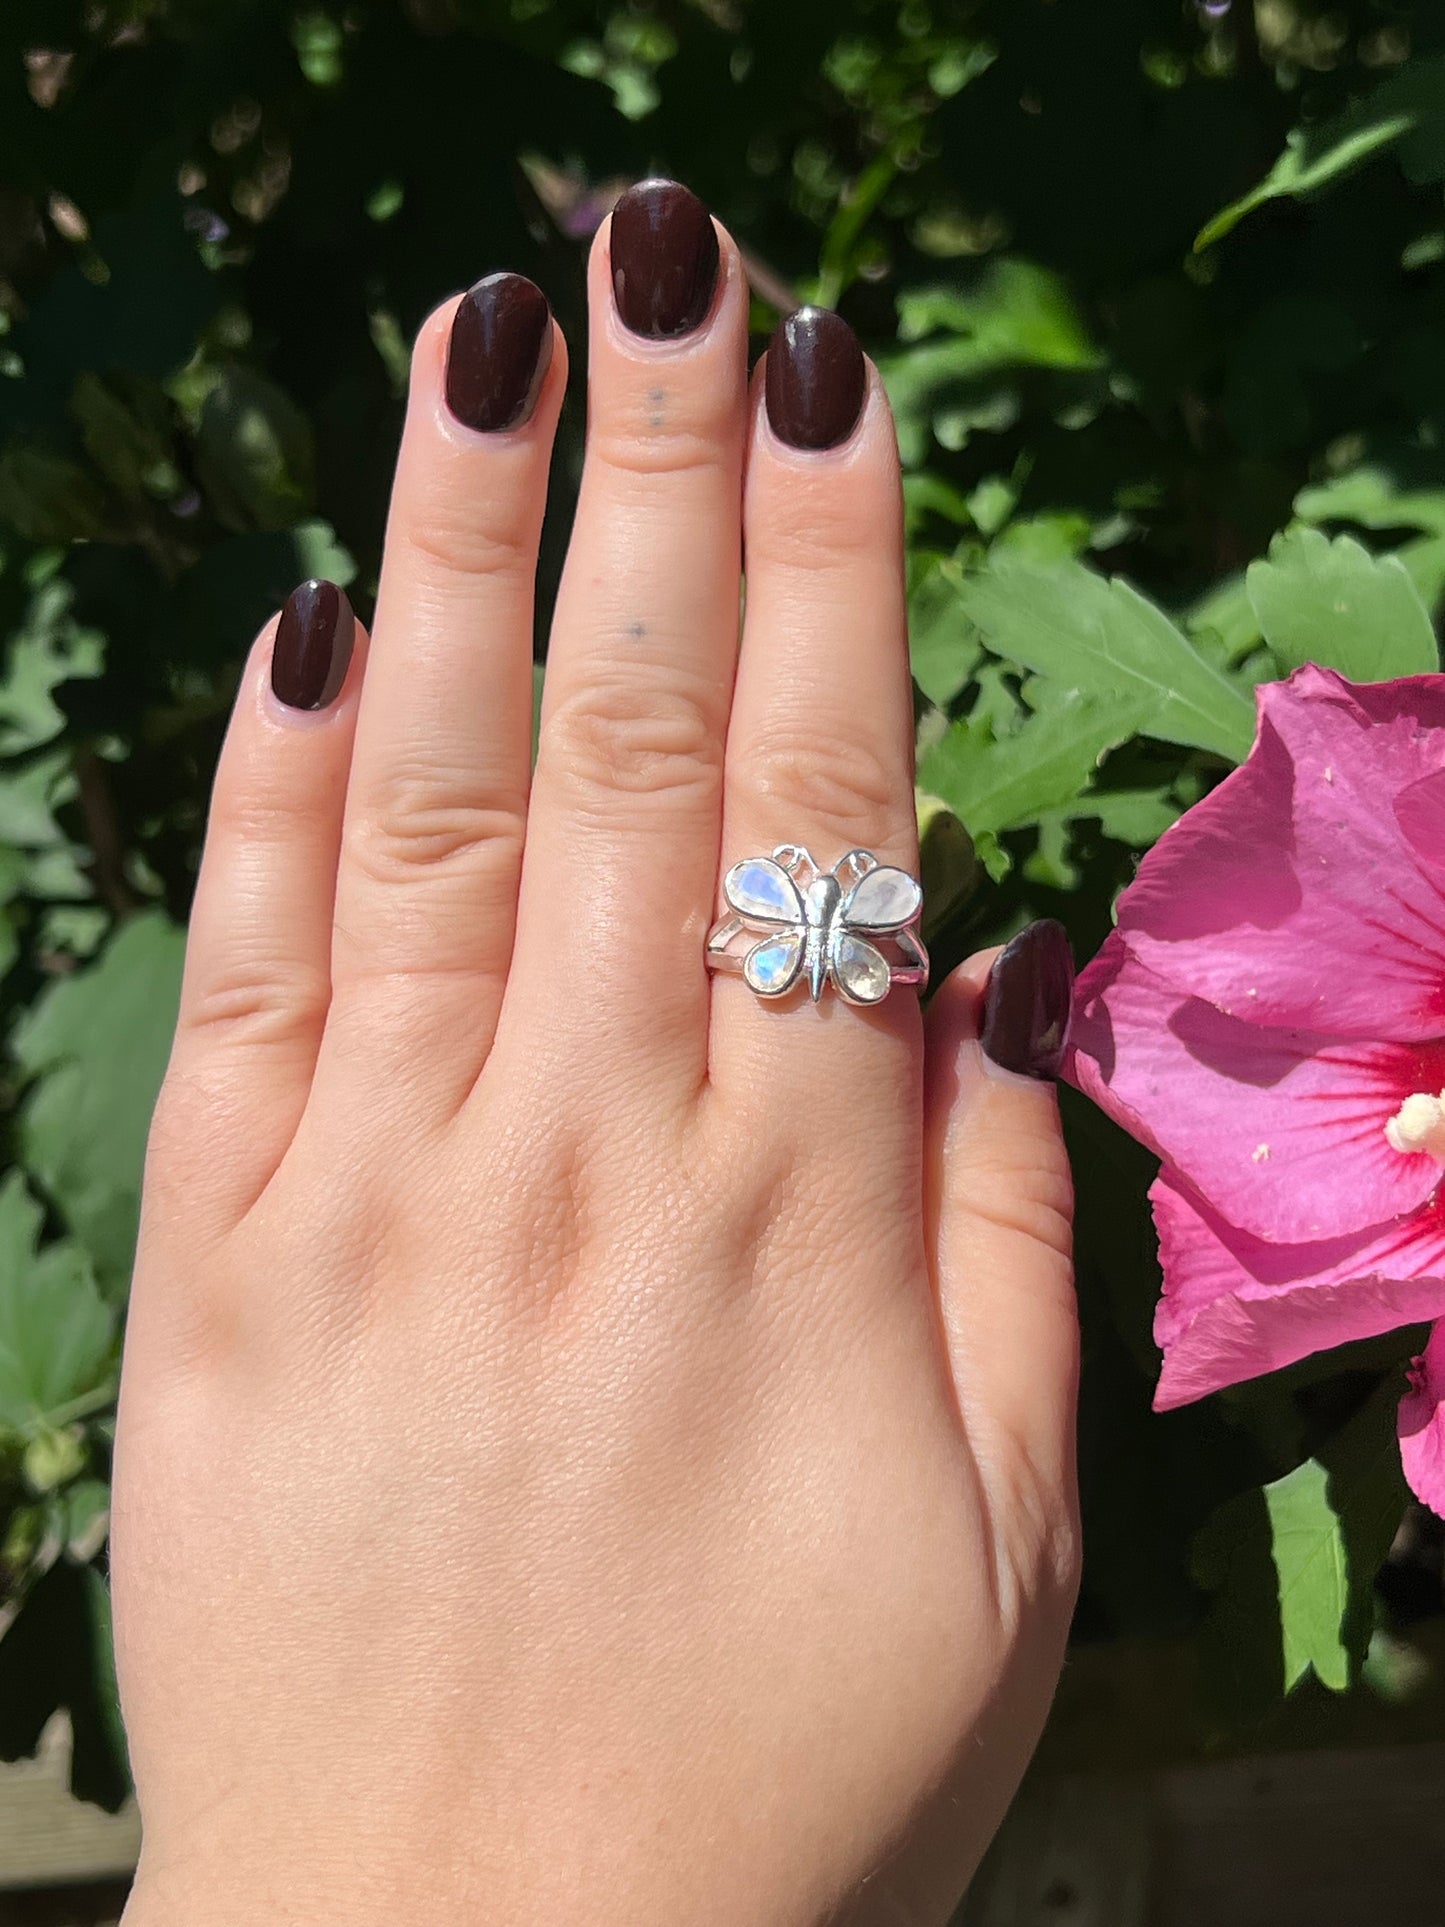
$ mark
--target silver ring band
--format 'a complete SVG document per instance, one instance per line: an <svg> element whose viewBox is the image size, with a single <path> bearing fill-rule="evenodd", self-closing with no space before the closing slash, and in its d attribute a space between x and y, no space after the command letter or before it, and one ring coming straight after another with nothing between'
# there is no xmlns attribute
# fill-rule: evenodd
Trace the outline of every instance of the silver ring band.
<svg viewBox="0 0 1445 1927"><path fill-rule="evenodd" d="M803 983L815 1004L828 984L848 1003L863 1007L881 1002L895 986L922 988L928 979L928 956L917 930L923 905L921 885L908 871L882 864L870 851L851 850L827 871L801 845L783 844L768 857L750 858L732 866L722 884L727 910L713 925L706 943L706 963L710 970L742 976L757 996L770 1000L786 996ZM735 947L738 937L750 939L745 947Z"/></svg>

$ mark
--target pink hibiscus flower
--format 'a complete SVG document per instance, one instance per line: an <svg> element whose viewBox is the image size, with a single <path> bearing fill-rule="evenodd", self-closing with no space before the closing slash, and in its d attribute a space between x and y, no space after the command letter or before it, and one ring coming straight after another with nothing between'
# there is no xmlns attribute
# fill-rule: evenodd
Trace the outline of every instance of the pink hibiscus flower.
<svg viewBox="0 0 1445 1927"><path fill-rule="evenodd" d="M1120 900L1117 928L1078 982L1068 1075L1164 1162L1152 1194L1165 1283L1154 1332L1165 1356L1155 1406L1165 1410L1335 1345L1438 1318L1398 1415L1404 1472L1419 1498L1445 1514L1445 741L1445 675L1358 686L1313 665L1259 692L1259 736L1247 762L1164 835Z"/></svg>

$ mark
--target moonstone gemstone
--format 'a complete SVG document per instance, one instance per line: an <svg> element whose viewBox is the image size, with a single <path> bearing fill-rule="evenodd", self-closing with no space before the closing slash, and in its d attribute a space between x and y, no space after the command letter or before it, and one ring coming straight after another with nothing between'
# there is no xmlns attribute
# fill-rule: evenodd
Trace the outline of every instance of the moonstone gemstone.
<svg viewBox="0 0 1445 1927"><path fill-rule="evenodd" d="M860 1003L875 1003L887 996L891 983L890 968L885 958L871 943L845 933L837 939L834 955L834 967L840 984L850 998Z"/></svg>
<svg viewBox="0 0 1445 1927"><path fill-rule="evenodd" d="M850 924L867 929L894 930L901 928L916 916L921 906L921 890L916 880L901 869L889 866L880 866L864 876L854 888L847 902L845 917Z"/></svg>
<svg viewBox="0 0 1445 1927"><path fill-rule="evenodd" d="M801 921L802 903L797 887L779 864L772 859L758 858L737 863L727 874L724 887L728 902L738 914L778 921Z"/></svg>
<svg viewBox="0 0 1445 1927"><path fill-rule="evenodd" d="M744 975L751 988L763 996L781 995L790 987L798 972L803 945L802 933L790 933L784 936L766 940L754 946L744 961Z"/></svg>

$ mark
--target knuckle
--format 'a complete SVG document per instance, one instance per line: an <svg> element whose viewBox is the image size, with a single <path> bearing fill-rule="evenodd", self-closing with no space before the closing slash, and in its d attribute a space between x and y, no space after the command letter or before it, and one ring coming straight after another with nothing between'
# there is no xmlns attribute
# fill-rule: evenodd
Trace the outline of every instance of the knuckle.
<svg viewBox="0 0 1445 1927"><path fill-rule="evenodd" d="M901 573L902 535L901 496L893 489L886 496L877 488L831 486L824 491L805 482L769 492L766 516L750 517L747 532L748 547L755 560L813 579L823 576L857 576L861 557L896 556Z"/></svg>
<svg viewBox="0 0 1445 1927"><path fill-rule="evenodd" d="M329 995L329 975L299 962L237 958L208 971L200 983L188 986L178 1029L188 1037L206 1037L232 1046L287 1045L313 1032L324 1013Z"/></svg>
<svg viewBox="0 0 1445 1927"><path fill-rule="evenodd" d="M380 783L347 833L347 857L366 880L387 888L453 871L472 876L479 870L514 865L520 860L525 821L524 801L488 801L468 795L465 776L430 772L398 771Z"/></svg>
<svg viewBox="0 0 1445 1927"><path fill-rule="evenodd" d="M560 703L544 725L539 763L583 815L595 809L609 817L615 815L615 799L666 796L712 801L721 778L722 732L714 697L678 681L649 688L618 680L601 680Z"/></svg>
<svg viewBox="0 0 1445 1927"><path fill-rule="evenodd" d="M815 735L765 735L749 750L741 775L745 786L764 806L766 820L801 820L829 825L848 838L867 846L881 839L888 841L895 823L911 803L905 773L896 760L867 744L821 729Z"/></svg>
<svg viewBox="0 0 1445 1927"><path fill-rule="evenodd" d="M968 1138L968 1155L950 1175L949 1204L983 1225L1049 1253L1068 1275L1073 1259L1073 1185L1061 1138L1031 1130L1025 1133L992 1131Z"/></svg>
<svg viewBox="0 0 1445 1927"><path fill-rule="evenodd" d="M494 515L479 512L475 499L463 491L427 490L408 521L404 536L409 547L436 571L476 578L531 580L535 565L536 534L530 522L510 508Z"/></svg>
<svg viewBox="0 0 1445 1927"><path fill-rule="evenodd" d="M737 456L722 419L714 421L705 416L691 422L668 421L653 410L624 420L608 419L596 424L589 446L588 457L620 475L644 478L698 476L707 479L734 474Z"/></svg>

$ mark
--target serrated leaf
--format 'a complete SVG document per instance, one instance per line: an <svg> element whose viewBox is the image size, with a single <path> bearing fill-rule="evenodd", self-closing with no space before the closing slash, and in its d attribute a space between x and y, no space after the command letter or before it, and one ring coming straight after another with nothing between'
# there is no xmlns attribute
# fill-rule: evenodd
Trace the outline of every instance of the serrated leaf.
<svg viewBox="0 0 1445 1927"><path fill-rule="evenodd" d="M11 1044L22 1069L37 1081L21 1109L19 1136L22 1157L92 1257L103 1286L112 1294L124 1288L132 1264L146 1132L174 1030L185 934L160 912L147 912L120 927L94 963L49 987L18 1026Z"/></svg>
<svg viewBox="0 0 1445 1927"><path fill-rule="evenodd" d="M1283 1478L1264 1488L1278 1588L1285 1691L1291 1690L1311 1668L1325 1685L1342 1692L1350 1682L1349 1655L1342 1634L1349 1598L1349 1566L1339 1521L1330 1503L1327 1469L1312 1458Z"/></svg>
<svg viewBox="0 0 1445 1927"><path fill-rule="evenodd" d="M1199 252L1221 239L1252 211L1273 199L1305 195L1323 188L1386 151L1397 150L1407 176L1418 184L1439 178L1445 166L1445 57L1438 56L1409 62L1368 94L1319 126L1292 130L1283 152L1268 173L1252 190L1220 210L1199 233L1193 246Z"/></svg>
<svg viewBox="0 0 1445 1927"><path fill-rule="evenodd" d="M1295 528L1274 538L1268 558L1251 564L1246 579L1249 598L1265 639L1285 672L1314 661L1357 681L1368 682L1439 670L1439 654L1430 617L1403 563L1395 556L1374 557L1350 535L1331 539L1315 528Z"/></svg>
<svg viewBox="0 0 1445 1927"><path fill-rule="evenodd" d="M952 725L944 737L925 752L919 770L919 786L946 802L975 836L1028 826L1047 813L1080 801L1105 753L1138 732L1144 705L1115 698L1101 701L1088 698L1076 689L1057 694L1013 733L1000 738L974 716Z"/></svg>
<svg viewBox="0 0 1445 1927"><path fill-rule="evenodd" d="M1390 1372L1349 1422L1307 1460L1277 1480L1240 1494L1217 1509L1195 1539L1194 1577L1215 1595L1211 1618L1215 1643L1251 1719L1267 1710L1268 1702L1312 1672L1331 1690L1344 1691L1358 1678L1365 1661L1373 1622L1373 1586L1407 1502L1394 1425L1404 1372Z"/></svg>
<svg viewBox="0 0 1445 1927"><path fill-rule="evenodd" d="M991 651L1079 692L1104 710L1111 702L1132 720L1126 733L1142 732L1176 744L1209 750L1231 761L1242 761L1254 737L1254 705L1246 683L1207 661L1165 614L1118 577L1109 581L1077 563L1063 562L1045 568L1006 555L993 558L986 570L963 578L960 594L965 612Z"/></svg>
<svg viewBox="0 0 1445 1927"><path fill-rule="evenodd" d="M43 1216L19 1172L11 1172L0 1189L0 1429L25 1440L43 1439L71 1421L76 1407L109 1387L112 1369L117 1320L98 1292L87 1254L70 1241L36 1250Z"/></svg>

